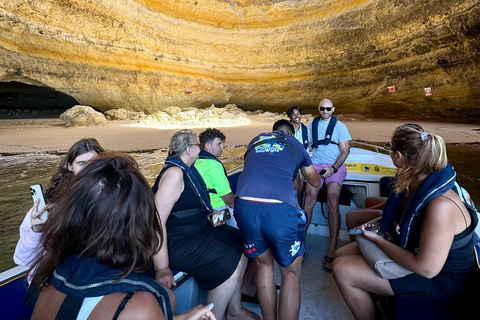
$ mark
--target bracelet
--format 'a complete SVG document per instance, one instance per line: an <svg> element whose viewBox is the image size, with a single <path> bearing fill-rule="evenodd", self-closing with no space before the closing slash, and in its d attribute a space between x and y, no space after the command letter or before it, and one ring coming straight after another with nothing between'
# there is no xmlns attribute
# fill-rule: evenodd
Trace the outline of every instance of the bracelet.
<svg viewBox="0 0 480 320"><path fill-rule="evenodd" d="M338 172L338 169L334 166L332 164L331 168L333 168L335 174L336 173Z"/></svg>

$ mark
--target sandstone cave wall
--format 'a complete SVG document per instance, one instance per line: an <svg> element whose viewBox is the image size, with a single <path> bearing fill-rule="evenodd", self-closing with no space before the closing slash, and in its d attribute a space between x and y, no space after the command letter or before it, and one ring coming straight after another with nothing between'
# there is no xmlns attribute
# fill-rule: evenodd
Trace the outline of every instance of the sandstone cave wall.
<svg viewBox="0 0 480 320"><path fill-rule="evenodd" d="M212 103L221 106L232 102L246 110L262 109L279 112L294 104L304 106L306 112L314 112L320 99L328 97L334 101L338 112L356 112L380 117L407 116L421 117L446 116L480 118L480 57L480 4L477 0L387 1L354 1L332 0L323 1L209 0L48 0L39 1L6 0L0 2L0 82L15 81L52 88L75 98L79 103L100 109L123 108L150 113L170 107L209 107ZM432 87L433 96L425 97L424 87ZM396 86L398 92L388 93L387 86Z"/></svg>

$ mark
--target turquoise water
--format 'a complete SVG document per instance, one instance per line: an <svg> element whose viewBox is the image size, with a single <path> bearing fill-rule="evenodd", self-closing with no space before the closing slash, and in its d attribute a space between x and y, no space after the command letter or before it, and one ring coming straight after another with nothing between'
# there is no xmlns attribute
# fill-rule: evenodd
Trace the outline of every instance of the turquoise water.
<svg viewBox="0 0 480 320"><path fill-rule="evenodd" d="M19 236L18 229L26 213L33 204L29 190L30 185L40 183L46 188L52 175L57 168L63 155L40 153L6 156L0 156L0 268L0 272L14 266L12 257ZM457 171L462 184L470 193L477 206L480 202L480 144L472 144L468 145L449 145L448 149L450 161ZM166 154L166 150L157 150L130 154L138 161L140 170L152 185L163 164ZM228 170L242 164L243 155L246 147L225 148L222 158Z"/></svg>

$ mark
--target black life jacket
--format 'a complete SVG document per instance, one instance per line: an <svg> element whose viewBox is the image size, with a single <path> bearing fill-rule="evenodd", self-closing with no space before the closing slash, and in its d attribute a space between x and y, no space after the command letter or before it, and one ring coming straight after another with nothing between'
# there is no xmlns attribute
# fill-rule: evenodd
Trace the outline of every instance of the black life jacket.
<svg viewBox="0 0 480 320"><path fill-rule="evenodd" d="M318 116L314 118L312 125L312 147L317 149L319 145L327 145L331 143L336 144L334 145L339 145L338 142L332 141L332 135L335 127L338 121L338 119L334 116L332 116L327 128L325 136L325 139L321 140L318 139L318 125L320 118L320 116Z"/></svg>

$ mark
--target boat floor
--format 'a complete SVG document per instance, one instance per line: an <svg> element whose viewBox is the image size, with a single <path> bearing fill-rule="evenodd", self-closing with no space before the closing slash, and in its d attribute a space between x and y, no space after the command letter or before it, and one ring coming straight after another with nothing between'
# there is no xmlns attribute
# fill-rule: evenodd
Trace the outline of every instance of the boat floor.
<svg viewBox="0 0 480 320"><path fill-rule="evenodd" d="M322 267L322 261L327 251L329 239L325 237L309 233L307 236L307 246L308 256L302 265L300 285L302 296L300 314L299 319L303 320L332 319L344 320L353 319L352 315L344 301L333 278L332 272ZM249 303L243 303L244 307L256 313L261 316L260 305ZM281 278L277 263L275 265L275 282L280 285ZM348 243L347 241L339 240L339 247Z"/></svg>

